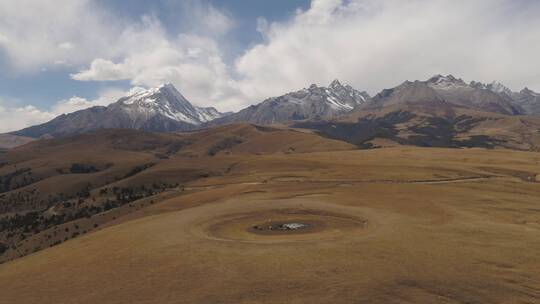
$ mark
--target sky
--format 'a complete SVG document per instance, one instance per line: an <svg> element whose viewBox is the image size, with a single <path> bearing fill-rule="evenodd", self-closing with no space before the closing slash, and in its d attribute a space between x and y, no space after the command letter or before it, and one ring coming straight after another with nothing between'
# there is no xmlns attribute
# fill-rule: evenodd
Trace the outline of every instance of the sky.
<svg viewBox="0 0 540 304"><path fill-rule="evenodd" d="M407 80L424 80L435 74L450 74L468 81L490 82L496 80L517 91L527 87L540 92L540 1L530 0L291 0L47 0L1 0L0 5L0 132L8 132L47 121L58 115L97 105L106 105L133 91L170 82L196 106L213 106L222 111L235 111L268 98L306 87L313 83L326 85L336 78L372 95Z"/></svg>

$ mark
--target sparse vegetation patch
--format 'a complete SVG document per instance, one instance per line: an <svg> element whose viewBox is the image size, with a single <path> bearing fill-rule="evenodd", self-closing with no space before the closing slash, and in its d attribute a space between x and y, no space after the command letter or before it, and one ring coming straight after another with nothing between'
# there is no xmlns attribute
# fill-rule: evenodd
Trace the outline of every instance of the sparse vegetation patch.
<svg viewBox="0 0 540 304"><path fill-rule="evenodd" d="M243 141L241 138L237 137L229 137L222 140L210 147L207 154L211 156L214 156L221 151L227 150L232 148L237 145L241 144Z"/></svg>

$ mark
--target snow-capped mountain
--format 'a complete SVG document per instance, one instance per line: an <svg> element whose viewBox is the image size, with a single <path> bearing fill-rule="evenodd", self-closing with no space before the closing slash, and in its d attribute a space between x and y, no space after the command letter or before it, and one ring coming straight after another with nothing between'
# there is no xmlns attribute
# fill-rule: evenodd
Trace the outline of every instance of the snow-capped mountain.
<svg viewBox="0 0 540 304"><path fill-rule="evenodd" d="M444 76L439 74L434 76L427 80L427 84L431 87L435 89L441 90L445 90L460 89L470 87L461 79L456 78L452 75L450 75Z"/></svg>
<svg viewBox="0 0 540 304"><path fill-rule="evenodd" d="M209 124L214 125L235 122L248 122L258 124L269 124L300 120L319 118L330 118L338 115L347 113L370 100L370 96L365 92L357 91L349 85L343 85L338 80L334 80L328 87L321 87L314 84L307 88L277 97L268 98L259 104L253 105L238 112L215 120Z"/></svg>
<svg viewBox="0 0 540 304"><path fill-rule="evenodd" d="M351 86L347 84L343 85L336 78L325 91L328 95L328 99L332 101L338 101L337 104L342 106L346 108L355 107L368 101L370 97L368 93L364 91L360 92L361 91L356 90Z"/></svg>
<svg viewBox="0 0 540 304"><path fill-rule="evenodd" d="M170 119L197 125L212 120L222 115L214 108L206 108L193 106L172 84L168 83L160 86L139 92L127 97L122 98L117 102L109 107L113 108L117 108L127 113L133 120L150 118L157 115L161 115Z"/></svg>
<svg viewBox="0 0 540 304"><path fill-rule="evenodd" d="M165 84L158 87L140 91L132 95L124 97L106 107L95 107L59 116L47 123L17 131L12 134L36 138L46 136L53 137L81 133L104 128L123 128L162 132L169 131L190 130L201 124L222 116L215 108L207 108L194 106L171 84Z"/></svg>
<svg viewBox="0 0 540 304"><path fill-rule="evenodd" d="M491 82L493 83L485 84L480 82L472 81L471 80L470 86L474 88L479 89L489 90L495 93L502 94L507 94L508 96L512 96L513 92L507 87L501 83L496 81Z"/></svg>

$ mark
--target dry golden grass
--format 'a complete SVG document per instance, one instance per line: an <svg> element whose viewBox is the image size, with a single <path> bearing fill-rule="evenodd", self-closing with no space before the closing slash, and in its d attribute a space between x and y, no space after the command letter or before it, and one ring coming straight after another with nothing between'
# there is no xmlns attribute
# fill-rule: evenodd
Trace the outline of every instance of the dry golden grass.
<svg viewBox="0 0 540 304"><path fill-rule="evenodd" d="M0 230L0 249L8 248L7 252L0 254L0 263L55 245L94 229L144 207L184 190L185 183L214 176L227 176L245 155L289 154L320 151L337 151L354 149L352 145L339 141L324 139L319 136L282 128L258 127L246 124L238 124L187 133L171 134L160 134L129 130L103 130L83 135L34 142L0 155L0 220L9 223L0 227L10 227ZM135 201L130 198L128 203L117 195L125 191L151 197ZM15 216L35 214L43 217L37 220L15 221ZM74 164L79 168L92 168L88 171L72 172Z"/></svg>
<svg viewBox="0 0 540 304"><path fill-rule="evenodd" d="M455 129L454 140L466 140L476 136L489 137L497 142L492 146L528 151L540 151L540 117L536 115L518 115L512 116L474 110L450 105L434 104L401 104L389 106L378 110L365 111L354 111L346 115L336 118L337 122L353 123L361 119L381 118L389 114L401 112L415 116L406 122L394 124L398 138L405 139L418 134L415 130L416 127L432 126L433 131L444 131L445 126L438 126L432 122L426 122L426 118L446 119L447 123L451 123ZM399 144L388 139L378 137L370 141L376 147L398 146ZM469 126L460 123L452 122L452 120L461 116L476 121ZM440 143L433 146L441 146Z"/></svg>
<svg viewBox="0 0 540 304"><path fill-rule="evenodd" d="M159 202L111 222L100 230L16 260L0 265L1 301L9 303L540 303L540 183L540 154L504 150L409 148L405 147L358 151L333 151L291 154L276 148L280 153L262 155L239 145L230 153L221 153L214 157L173 157L144 172L140 178L169 174L186 167L206 169L210 171L227 168L226 172L187 182L182 190L172 190ZM255 235L248 230L267 216L273 221L288 220L320 222L320 229L292 235Z"/></svg>

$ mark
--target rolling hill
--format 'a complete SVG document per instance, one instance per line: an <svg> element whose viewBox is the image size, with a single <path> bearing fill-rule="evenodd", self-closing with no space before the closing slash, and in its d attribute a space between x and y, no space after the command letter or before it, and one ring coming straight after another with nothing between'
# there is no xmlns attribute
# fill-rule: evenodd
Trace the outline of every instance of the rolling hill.
<svg viewBox="0 0 540 304"><path fill-rule="evenodd" d="M152 133L134 130L102 130L69 137L36 141L0 154L0 244L11 249L1 256L1 260L11 259L58 243L88 231L129 211L136 202L146 205L173 190L183 189L187 182L213 177L229 175L248 155L291 154L324 151L354 150L354 146L341 141L329 140L313 134L291 130L242 124L237 124L186 133ZM58 233L67 223L79 225L77 231Z"/></svg>
<svg viewBox="0 0 540 304"><path fill-rule="evenodd" d="M283 137L283 141L306 138L306 149L315 142L325 143L323 152L254 154L238 145L209 157L206 143L201 143L200 157L179 157L183 150L134 175L91 190L88 198L57 204L38 216L1 223L21 223L8 240L27 235L2 255L4 261L17 258L0 265L0 283L3 288L2 299L11 303L55 302L102 303L303 303L353 303L361 299L373 303L459 303L538 302L540 276L535 270L540 264L538 197L539 193L540 157L537 153L502 150L399 147L373 150L324 151L331 142L312 135L287 131L262 131L250 126L220 129L224 135L245 136L246 144L260 135ZM300 232L281 230L269 233L257 232L253 227L293 222L311 225ZM154 161L152 154L138 145L129 148L139 163ZM51 221L75 208L86 210L82 217L60 222ZM100 172L67 174L63 181L81 176L98 181L90 176L117 169L113 166ZM171 138L156 138L151 135L144 140L169 142ZM278 146L271 144L268 148L287 151L289 144ZM144 184L146 196L136 199ZM152 186L167 181L166 189ZM110 137L106 146L116 139Z"/></svg>

